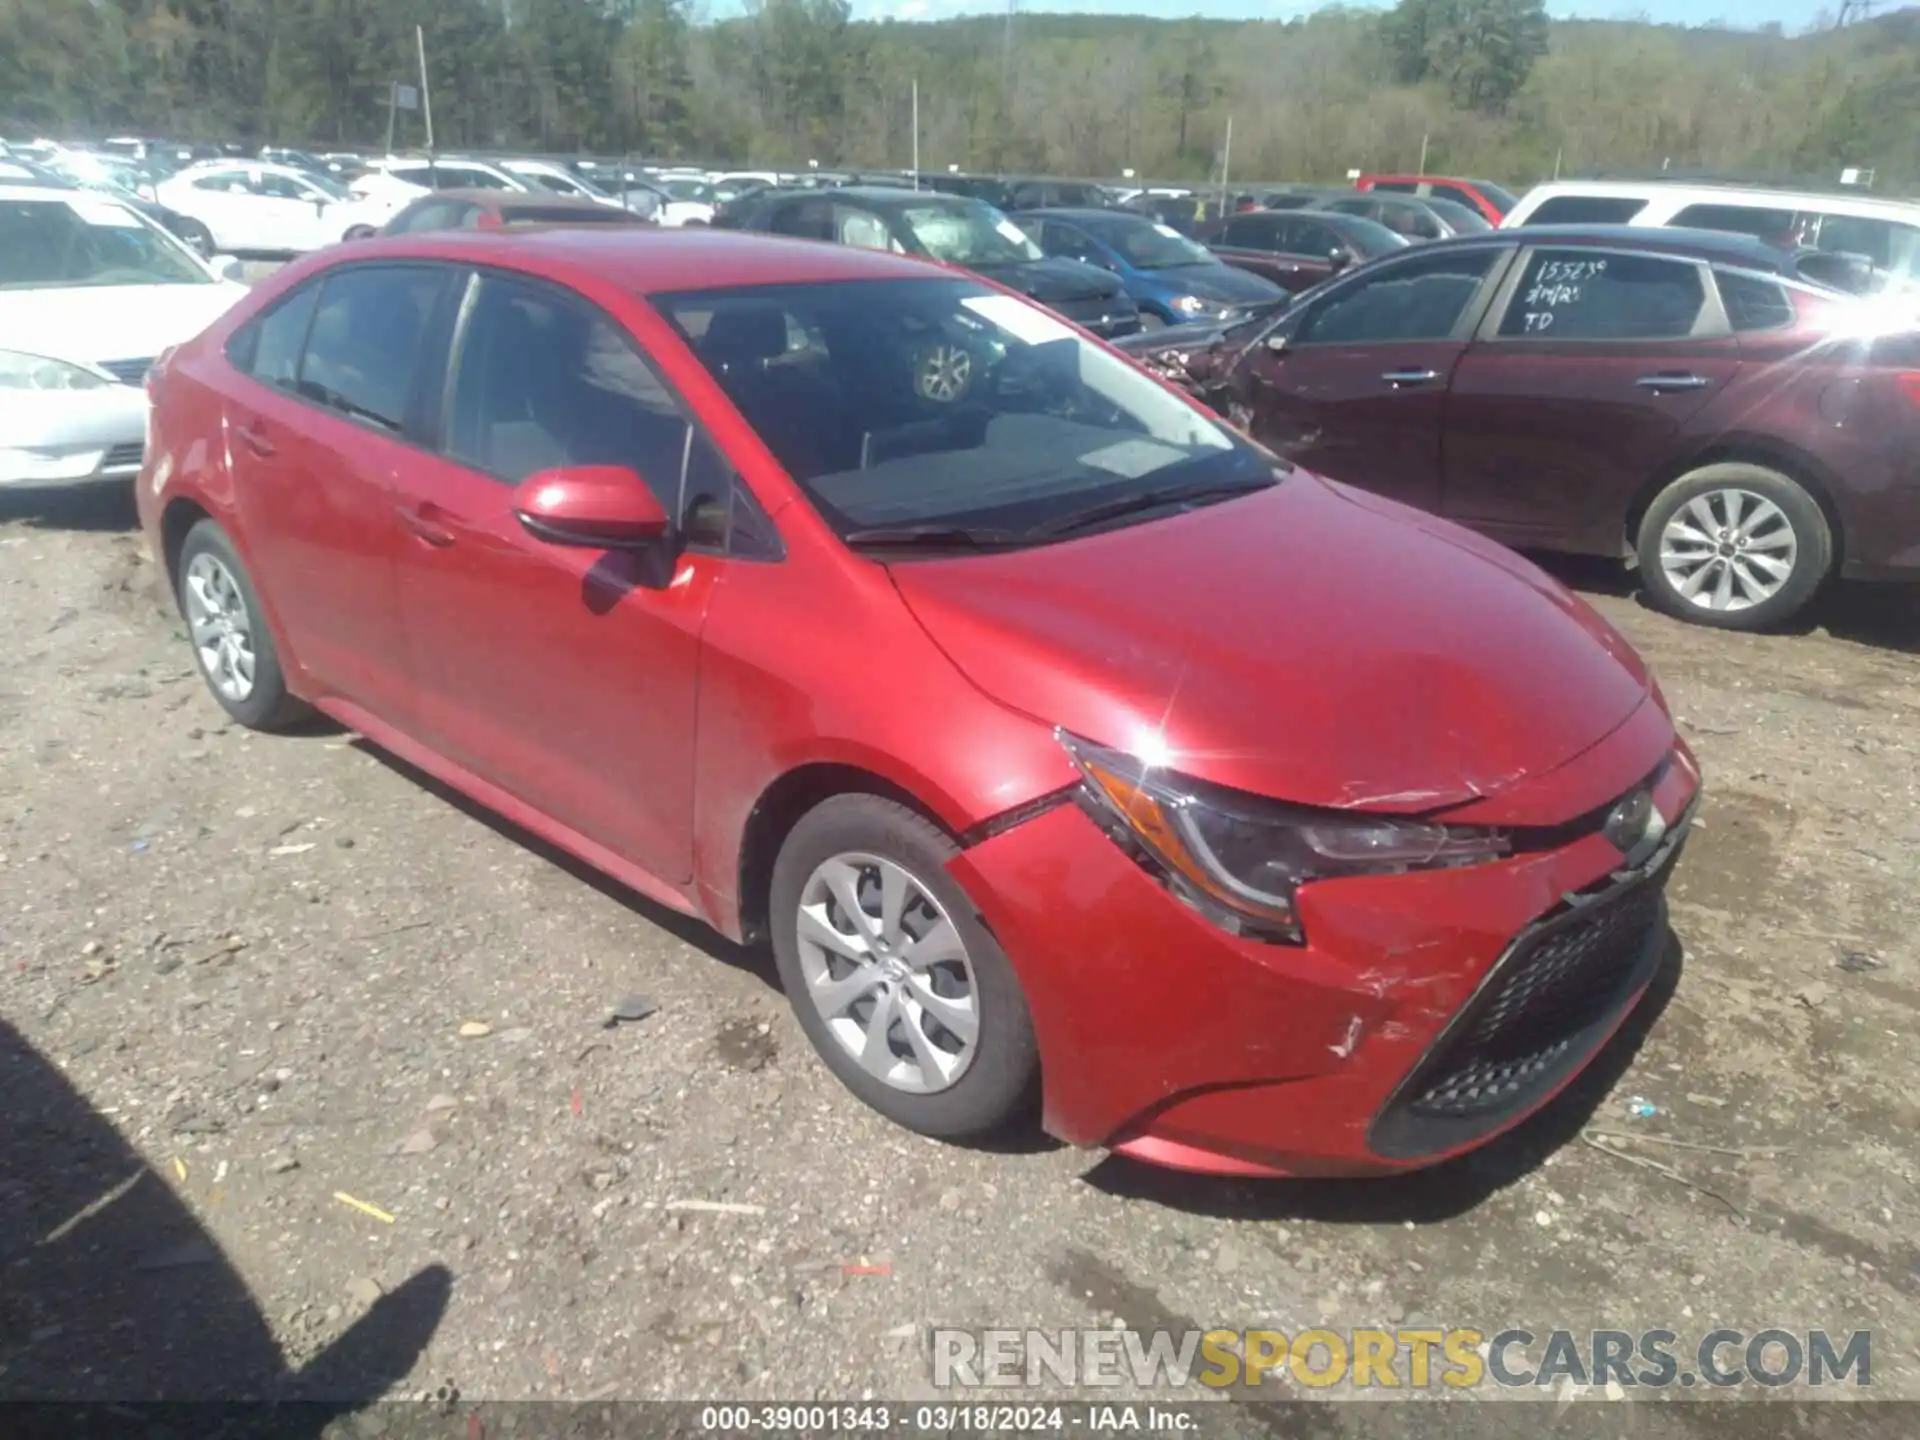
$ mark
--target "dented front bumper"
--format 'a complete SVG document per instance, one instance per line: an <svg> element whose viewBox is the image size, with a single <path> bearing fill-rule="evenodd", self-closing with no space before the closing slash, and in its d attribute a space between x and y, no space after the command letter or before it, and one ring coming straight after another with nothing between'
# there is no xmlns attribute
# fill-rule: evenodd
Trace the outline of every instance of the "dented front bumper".
<svg viewBox="0 0 1920 1440"><path fill-rule="evenodd" d="M1667 937L1660 890L1686 832L1700 784L1692 758L1678 742L1653 796L1668 833L1657 851L1629 870L1620 850L1596 829L1558 847L1476 867L1315 882L1299 892L1306 944L1280 945L1229 935L1178 899L1112 843L1078 807L1065 804L967 849L951 865L1009 955L1026 993L1042 1055L1045 1128L1069 1143L1102 1145L1174 1168L1243 1175L1377 1174L1431 1163L1483 1143L1536 1111L1580 1072L1637 1003L1655 971ZM1555 1030L1541 1054L1529 1054L1515 1025Z"/></svg>

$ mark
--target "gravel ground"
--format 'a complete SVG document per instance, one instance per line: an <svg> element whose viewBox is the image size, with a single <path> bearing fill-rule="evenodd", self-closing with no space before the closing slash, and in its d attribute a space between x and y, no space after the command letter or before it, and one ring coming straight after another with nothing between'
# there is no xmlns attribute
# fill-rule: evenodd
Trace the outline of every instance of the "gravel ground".
<svg viewBox="0 0 1920 1440"><path fill-rule="evenodd" d="M745 953L607 884L344 733L262 737L230 726L202 688L118 493L0 497L0 631L13 636L0 692L0 1395L229 1395L344 1365L404 1396L451 1386L467 1397L929 1397L929 1326L1342 1326L1419 1323L1536 1329L1872 1329L1874 1392L1920 1399L1920 1245L1916 1245L1916 891L1920 616L1904 592L1842 592L1809 634L1743 638L1683 627L1641 609L1603 566L1570 575L1653 661L1707 771L1710 797L1673 889L1677 951L1661 988L1588 1080L1518 1133L1466 1162L1394 1182L1245 1184L1170 1175L1033 1138L986 1151L904 1134L850 1099L812 1057L760 953ZM609 1008L636 994L659 1007L643 1021L606 1028ZM91 1204L60 1245L37 1242Z"/></svg>

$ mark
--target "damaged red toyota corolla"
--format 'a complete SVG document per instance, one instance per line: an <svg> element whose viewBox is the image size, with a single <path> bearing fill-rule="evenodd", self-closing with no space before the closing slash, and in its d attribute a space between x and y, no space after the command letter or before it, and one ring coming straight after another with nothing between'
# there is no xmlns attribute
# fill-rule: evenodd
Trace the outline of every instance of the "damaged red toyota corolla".
<svg viewBox="0 0 1920 1440"><path fill-rule="evenodd" d="M1037 1098L1050 1132L1171 1165L1239 1173L1350 1174L1423 1164L1483 1141L1539 1106L1587 1062L1645 991L1667 941L1661 890L1697 799L1698 772L1640 661L1595 613L1523 560L1441 520L1293 471L1081 333L990 283L901 257L752 236L581 230L373 241L295 264L154 371L152 441L139 499L215 698L244 724L276 726L312 705L629 885L734 937L767 935L802 1028L840 1079L880 1112L927 1134L963 1137L1010 1122Z"/></svg>

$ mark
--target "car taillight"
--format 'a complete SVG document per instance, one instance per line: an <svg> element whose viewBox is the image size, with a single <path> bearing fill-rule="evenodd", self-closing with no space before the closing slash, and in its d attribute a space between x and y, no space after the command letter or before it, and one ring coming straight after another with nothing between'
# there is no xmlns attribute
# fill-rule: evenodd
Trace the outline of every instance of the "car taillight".
<svg viewBox="0 0 1920 1440"><path fill-rule="evenodd" d="M1897 374L1896 381L1900 390L1909 403L1920 409L1920 371L1905 371Z"/></svg>

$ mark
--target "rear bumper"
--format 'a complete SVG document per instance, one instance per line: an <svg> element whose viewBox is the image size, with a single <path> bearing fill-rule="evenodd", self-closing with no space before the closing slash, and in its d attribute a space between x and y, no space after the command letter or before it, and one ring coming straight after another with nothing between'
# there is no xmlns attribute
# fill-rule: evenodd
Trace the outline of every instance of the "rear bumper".
<svg viewBox="0 0 1920 1440"><path fill-rule="evenodd" d="M1230 936L1180 902L1124 854L1076 807L1066 805L964 852L952 864L1021 975L1041 1048L1046 1128L1069 1143L1103 1145L1154 1163L1221 1174L1314 1176L1388 1173L1432 1163L1484 1143L1543 1106L1583 1069L1631 1011L1657 970L1667 939L1661 888L1683 841L1698 787L1690 758L1667 769L1655 794L1669 843L1637 873L1622 875L1622 854L1600 835L1484 867L1321 882L1301 892L1305 946L1271 945Z"/></svg>

